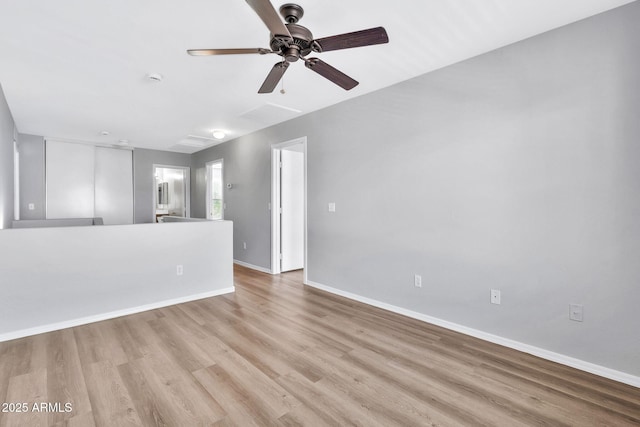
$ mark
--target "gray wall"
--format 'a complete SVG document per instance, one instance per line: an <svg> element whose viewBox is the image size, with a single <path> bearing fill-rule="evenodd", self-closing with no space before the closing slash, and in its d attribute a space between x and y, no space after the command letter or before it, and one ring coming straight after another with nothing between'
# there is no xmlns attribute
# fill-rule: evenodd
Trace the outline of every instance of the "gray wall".
<svg viewBox="0 0 640 427"><path fill-rule="evenodd" d="M5 98L1 84L0 86L0 229L4 229L9 228L14 218L14 185L13 144L15 133L15 128L13 119Z"/></svg>
<svg viewBox="0 0 640 427"><path fill-rule="evenodd" d="M46 211L45 170L44 166L45 162L44 140L43 136L39 136L24 134L19 134L20 173L20 220L45 219ZM34 203L34 210L28 210L28 204Z"/></svg>
<svg viewBox="0 0 640 427"><path fill-rule="evenodd" d="M270 190L271 171L269 143L275 140L265 138L268 133L262 132L241 138L232 142L219 145L193 155L192 176L191 217L206 218L206 162L223 158L224 201L226 208L224 212L224 219L234 221L234 259L242 261L259 267L270 268L270 212L268 208L271 197ZM233 185L232 189L225 188L228 183ZM246 249L243 249L243 242L246 242Z"/></svg>
<svg viewBox="0 0 640 427"><path fill-rule="evenodd" d="M204 162L224 157L225 180L235 185L226 195L226 218L234 221L235 246L245 238L251 250L235 250L235 258L269 269L269 218L266 206L270 198L270 144L308 136L308 280L637 376L640 372L640 343L638 339L640 283L640 143L640 90L638 79L640 72L640 1L620 8L241 138L194 155L193 216L204 216ZM568 303L585 304L583 323L568 321ZM502 290L502 305L489 304L490 288ZM413 287L413 274L422 274L423 288ZM336 213L327 213L327 202L336 202Z"/></svg>
<svg viewBox="0 0 640 427"><path fill-rule="evenodd" d="M135 223L148 223L155 222L154 199L154 183L153 164L186 167L191 167L191 155L187 154L145 149L135 149L133 153L134 181L134 201Z"/></svg>

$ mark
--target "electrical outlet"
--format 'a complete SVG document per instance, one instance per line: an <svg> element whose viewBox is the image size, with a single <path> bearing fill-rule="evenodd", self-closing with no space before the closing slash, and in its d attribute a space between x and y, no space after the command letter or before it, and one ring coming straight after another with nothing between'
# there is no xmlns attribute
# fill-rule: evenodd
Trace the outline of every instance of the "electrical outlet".
<svg viewBox="0 0 640 427"><path fill-rule="evenodd" d="M328 211L331 212L335 212L336 210L336 204L334 202L330 202L329 204L328 202Z"/></svg>
<svg viewBox="0 0 640 427"><path fill-rule="evenodd" d="M421 288L422 286L422 280L421 276L416 274L414 277L414 286L418 288Z"/></svg>
<svg viewBox="0 0 640 427"><path fill-rule="evenodd" d="M500 290L491 289L490 298L491 303L494 304L501 304L501 294Z"/></svg>
<svg viewBox="0 0 640 427"><path fill-rule="evenodd" d="M246 242L243 242L243 249L246 250L247 249L247 245Z"/></svg>
<svg viewBox="0 0 640 427"><path fill-rule="evenodd" d="M183 274L183 265L177 265L176 268L176 272L177 276L182 276Z"/></svg>
<svg viewBox="0 0 640 427"><path fill-rule="evenodd" d="M583 320L583 305L577 304L570 304L570 309L569 316L570 320L575 321L582 322Z"/></svg>

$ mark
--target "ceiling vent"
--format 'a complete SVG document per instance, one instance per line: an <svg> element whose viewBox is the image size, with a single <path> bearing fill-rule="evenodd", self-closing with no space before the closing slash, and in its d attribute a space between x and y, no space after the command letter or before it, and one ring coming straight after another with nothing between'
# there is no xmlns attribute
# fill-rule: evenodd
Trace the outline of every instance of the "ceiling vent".
<svg viewBox="0 0 640 427"><path fill-rule="evenodd" d="M300 114L300 110L295 109L271 103L268 103L252 109L240 115L241 118L264 125L269 125L282 122L290 119Z"/></svg>
<svg viewBox="0 0 640 427"><path fill-rule="evenodd" d="M188 147L203 148L207 146L215 144L220 142L219 140L212 138L195 135L189 135L185 138L184 138L177 143L177 145L187 146Z"/></svg>

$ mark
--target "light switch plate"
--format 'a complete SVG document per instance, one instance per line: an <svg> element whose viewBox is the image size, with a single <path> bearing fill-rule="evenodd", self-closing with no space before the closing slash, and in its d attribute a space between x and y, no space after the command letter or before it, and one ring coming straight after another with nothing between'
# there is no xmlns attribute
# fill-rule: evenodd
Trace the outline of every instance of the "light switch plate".
<svg viewBox="0 0 640 427"><path fill-rule="evenodd" d="M501 294L500 290L492 289L491 288L490 299L491 303L494 304L501 304Z"/></svg>
<svg viewBox="0 0 640 427"><path fill-rule="evenodd" d="M336 210L336 204L334 202L330 202L329 204L328 202L328 211L331 212L335 212Z"/></svg>

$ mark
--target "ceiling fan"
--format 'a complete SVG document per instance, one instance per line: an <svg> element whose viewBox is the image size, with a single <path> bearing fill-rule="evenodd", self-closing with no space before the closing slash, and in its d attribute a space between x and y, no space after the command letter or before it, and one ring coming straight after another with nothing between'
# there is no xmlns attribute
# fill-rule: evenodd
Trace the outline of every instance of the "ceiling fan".
<svg viewBox="0 0 640 427"><path fill-rule="evenodd" d="M284 59L275 64L257 93L272 93L287 69L290 63L302 59L307 67L346 90L354 89L358 82L325 62L317 58L306 58L312 52L320 53L328 51L388 43L388 37L384 27L379 27L322 38L314 39L312 33L305 27L297 24L304 14L303 8L296 4L288 3L281 6L279 11L286 24L282 22L269 0L246 0L271 32L270 48L204 49L192 49L187 51L190 55L199 56L239 54L277 54Z"/></svg>

